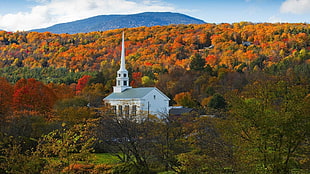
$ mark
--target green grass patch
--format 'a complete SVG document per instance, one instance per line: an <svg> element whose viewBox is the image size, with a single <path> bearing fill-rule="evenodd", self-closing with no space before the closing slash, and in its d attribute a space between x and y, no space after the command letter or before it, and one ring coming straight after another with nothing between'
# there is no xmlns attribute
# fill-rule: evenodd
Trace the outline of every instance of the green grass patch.
<svg viewBox="0 0 310 174"><path fill-rule="evenodd" d="M96 156L95 163L98 164L116 164L120 163L120 162L119 158L114 155L113 155L109 153L96 153L95 156Z"/></svg>

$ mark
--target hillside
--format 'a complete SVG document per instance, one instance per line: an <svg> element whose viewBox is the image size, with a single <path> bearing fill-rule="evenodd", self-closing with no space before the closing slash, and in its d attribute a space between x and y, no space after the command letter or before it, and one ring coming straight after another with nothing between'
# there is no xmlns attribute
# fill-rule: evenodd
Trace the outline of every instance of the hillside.
<svg viewBox="0 0 310 174"><path fill-rule="evenodd" d="M172 25L110 30L109 31L72 34L55 34L47 32L42 33L34 32L19 32L15 33L0 31L0 76L7 78L10 82L14 83L23 78L34 78L45 83L61 83L70 84L75 83L84 75L90 75L95 77L94 82L105 84L105 89L108 94L115 82L115 72L119 67L121 39L121 33L125 30L126 60L127 66L132 73L131 82L134 86L156 86L161 89L172 98L178 93L186 91L192 91L201 103L211 85L216 92L223 93L228 90L239 89L257 77L251 77L256 74L260 76L266 74L294 79L299 83L310 84L310 33L309 24L273 24L267 23L257 24L241 22L242 23L226 24Z"/></svg>
<svg viewBox="0 0 310 174"><path fill-rule="evenodd" d="M83 33L95 31L103 31L116 29L123 28L131 28L144 26L149 27L158 25L163 26L173 24L202 24L206 22L183 14L176 13L166 12L146 12L144 13L128 15L102 15L76 21L54 25L50 27L41 29L35 29L31 31L44 32L46 31L54 33L68 33L72 34L77 33Z"/></svg>
<svg viewBox="0 0 310 174"><path fill-rule="evenodd" d="M0 149L1 147L0 173L197 173L310 173L309 139L310 129L310 24L280 24L239 22L232 24L214 24L176 25L130 28L72 34L56 34L48 32L0 32ZM110 94L116 83L116 74L119 66L123 30L125 32L126 64L131 87L156 87L169 97L171 106L184 106L179 113L171 114L164 114L158 119L148 112L128 113L129 104L118 105L118 112L103 103L103 98ZM117 155L122 162L118 164L111 164L95 161L94 152ZM159 101L155 94L153 100ZM187 113L181 114L186 109Z"/></svg>
<svg viewBox="0 0 310 174"><path fill-rule="evenodd" d="M198 62L198 69L207 65L214 68L224 67L230 71L244 72L256 70L284 74L288 71L293 71L298 74L309 75L309 49L310 43L309 34L310 32L308 24L268 24L236 23L231 25L227 24L174 25L164 26L142 27L129 29L125 29L127 62L129 67L134 71L138 70L151 75L153 80L159 78L154 76L154 72L160 73L178 67L187 70L196 68L190 66L194 57L200 56L205 62ZM93 32L82 34L55 34L47 32L43 33L31 32L18 32L14 33L10 32L0 31L0 68L20 67L27 68L63 68L72 72L89 72L102 70L105 66L110 67L111 64L117 65L119 61L120 51L121 32L125 30L118 29L102 32ZM7 76L13 83L21 77L22 73L16 73L9 75L9 69L0 72L3 76Z"/></svg>

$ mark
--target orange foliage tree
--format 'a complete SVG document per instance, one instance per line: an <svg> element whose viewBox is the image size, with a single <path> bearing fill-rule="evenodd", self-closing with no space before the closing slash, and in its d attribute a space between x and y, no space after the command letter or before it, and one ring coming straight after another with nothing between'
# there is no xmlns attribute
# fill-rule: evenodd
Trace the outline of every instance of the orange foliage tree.
<svg viewBox="0 0 310 174"><path fill-rule="evenodd" d="M180 93L175 95L174 99L177 103L178 105L188 107L194 107L196 104L193 98L192 99L192 94L189 92L182 92Z"/></svg>
<svg viewBox="0 0 310 174"><path fill-rule="evenodd" d="M142 85L142 73L140 72L133 72L132 75L132 80L130 84L132 87L138 87Z"/></svg>
<svg viewBox="0 0 310 174"><path fill-rule="evenodd" d="M16 112L17 111L36 111L41 113L50 112L57 99L56 96L52 90L41 82L37 81L34 79L21 79L15 84L13 98L13 106Z"/></svg>
<svg viewBox="0 0 310 174"><path fill-rule="evenodd" d="M11 110L12 98L13 92L13 88L11 84L4 78L0 78L0 117L6 114Z"/></svg>

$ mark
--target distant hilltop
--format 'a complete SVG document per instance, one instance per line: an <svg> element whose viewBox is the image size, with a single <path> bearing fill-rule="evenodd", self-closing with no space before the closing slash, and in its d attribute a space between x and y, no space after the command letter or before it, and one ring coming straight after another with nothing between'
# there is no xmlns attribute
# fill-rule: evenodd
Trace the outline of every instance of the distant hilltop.
<svg viewBox="0 0 310 174"><path fill-rule="evenodd" d="M67 33L71 34L78 33L83 33L95 31L103 31L116 29L123 28L132 28L144 26L149 27L158 25L163 26L173 24L201 24L205 23L204 21L199 19L182 14L178 13L166 12L146 12L144 13L135 14L127 15L102 15L80 20L75 21L66 23L57 24L50 27L39 29L35 29L30 31L45 32L47 31L58 34L63 33Z"/></svg>

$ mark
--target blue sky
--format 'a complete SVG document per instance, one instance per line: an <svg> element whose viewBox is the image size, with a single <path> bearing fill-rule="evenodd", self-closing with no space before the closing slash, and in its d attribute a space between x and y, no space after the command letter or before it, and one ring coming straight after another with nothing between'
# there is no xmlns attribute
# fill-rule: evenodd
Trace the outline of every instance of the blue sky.
<svg viewBox="0 0 310 174"><path fill-rule="evenodd" d="M258 22L284 22L297 23L302 22L310 23L310 0L1 0L0 13L0 28L9 31L20 31L46 27L59 23L67 22L99 15L114 14L130 14L148 11L167 11L183 13L203 20L210 23L222 23L224 22L231 23L243 21Z"/></svg>

